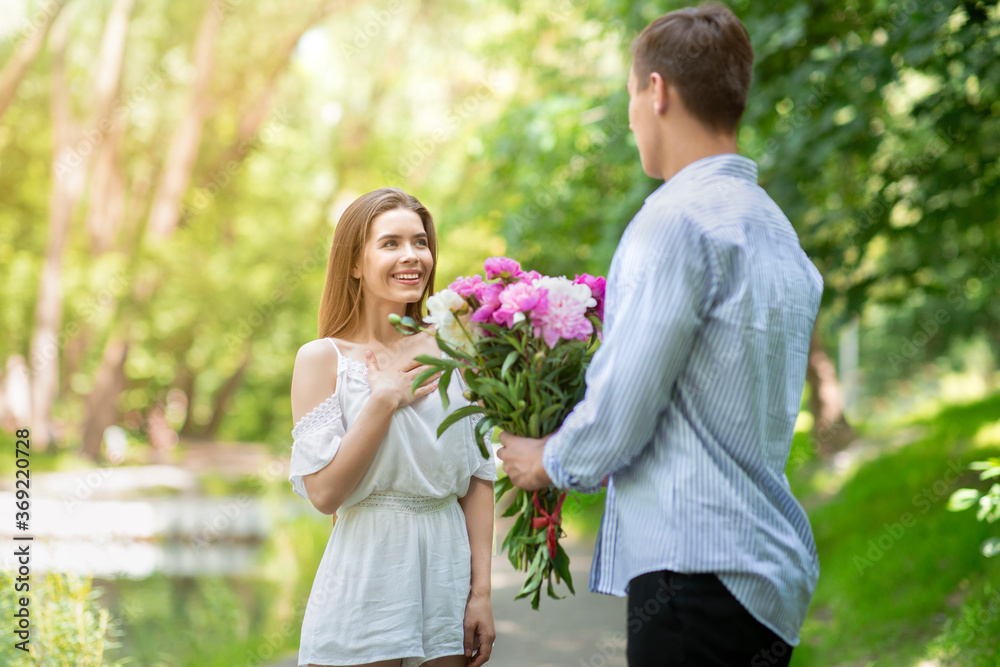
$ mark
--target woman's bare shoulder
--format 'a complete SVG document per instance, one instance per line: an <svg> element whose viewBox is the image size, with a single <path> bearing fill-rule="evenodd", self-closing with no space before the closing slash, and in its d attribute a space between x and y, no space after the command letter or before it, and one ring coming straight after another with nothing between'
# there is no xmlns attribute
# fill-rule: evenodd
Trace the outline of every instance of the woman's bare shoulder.
<svg viewBox="0 0 1000 667"><path fill-rule="evenodd" d="M311 362L321 362L327 360L332 360L335 364L338 356L335 347L330 342L334 339L320 338L303 344L299 349L296 356L296 365L299 365L300 361Z"/></svg>
<svg viewBox="0 0 1000 667"><path fill-rule="evenodd" d="M303 344L297 352L292 376L291 391L292 415L295 423L314 408L322 403L336 391L336 381L338 366L338 354L328 339L318 339Z"/></svg>

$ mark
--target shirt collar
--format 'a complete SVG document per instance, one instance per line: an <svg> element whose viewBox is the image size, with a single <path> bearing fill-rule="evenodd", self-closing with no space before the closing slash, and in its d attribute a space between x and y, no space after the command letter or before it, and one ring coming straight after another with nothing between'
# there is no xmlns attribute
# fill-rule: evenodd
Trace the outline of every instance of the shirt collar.
<svg viewBox="0 0 1000 667"><path fill-rule="evenodd" d="M686 185L692 185L696 187L698 182L712 176L726 176L742 178L757 185L758 169L756 162L747 157L733 153L723 153L705 157L690 163L684 167L662 184L646 198L647 203L650 199L659 197L669 191L678 191Z"/></svg>

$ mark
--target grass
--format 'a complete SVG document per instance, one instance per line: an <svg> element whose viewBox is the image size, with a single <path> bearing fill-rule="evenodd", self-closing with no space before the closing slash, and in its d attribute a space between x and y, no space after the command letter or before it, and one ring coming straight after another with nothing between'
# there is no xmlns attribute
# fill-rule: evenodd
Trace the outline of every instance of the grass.
<svg viewBox="0 0 1000 667"><path fill-rule="evenodd" d="M989 484L967 469L969 462L1000 454L1000 440L982 434L997 434L1000 400L999 394L972 403L946 407L932 415L897 423L891 432L873 433L860 424L859 433L870 445L868 454L839 472L829 464L810 460L806 434L797 433L788 473L794 492L808 510L820 557L821 575L801 636L802 643L793 654L792 667L846 666L1000 667L1000 557L988 560L979 554L979 543L998 532L996 526L976 521L974 510L954 514L944 509L951 492L970 485L984 490ZM602 499L588 503L566 521L566 531L595 536L603 507ZM878 446L910 433L911 440Z"/></svg>

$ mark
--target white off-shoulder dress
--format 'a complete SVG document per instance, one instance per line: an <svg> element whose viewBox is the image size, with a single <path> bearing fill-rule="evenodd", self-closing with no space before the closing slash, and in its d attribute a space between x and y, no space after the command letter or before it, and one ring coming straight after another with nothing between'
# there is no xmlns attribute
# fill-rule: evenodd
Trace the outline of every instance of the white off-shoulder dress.
<svg viewBox="0 0 1000 667"><path fill-rule="evenodd" d="M467 493L472 476L496 482L495 456L490 446L485 460L474 440L473 417L460 420L438 438L437 427L451 411L470 404L463 396L464 382L454 376L448 389L450 404L447 411L437 391L397 410L370 467L340 509L313 583L302 624L298 665L354 665L402 657L402 667L413 667L440 656L464 654L463 619L470 589L471 557L465 514L456 500ZM324 468L335 456L344 434L355 422L370 395L366 364L343 356L337 348L339 358L335 392L294 425L289 479L296 494L309 500L302 477Z"/></svg>

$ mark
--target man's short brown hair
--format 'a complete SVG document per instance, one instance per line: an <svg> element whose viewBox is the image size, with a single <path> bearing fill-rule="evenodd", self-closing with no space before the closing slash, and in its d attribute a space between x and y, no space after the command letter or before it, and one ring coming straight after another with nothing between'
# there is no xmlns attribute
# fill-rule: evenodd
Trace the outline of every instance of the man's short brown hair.
<svg viewBox="0 0 1000 667"><path fill-rule="evenodd" d="M658 73L678 90L687 109L704 124L720 132L734 132L745 109L748 90L752 79L753 50L746 28L730 9L717 4L706 4L695 8L685 8L668 13L656 19L645 28L632 45L633 67L639 89L646 89L651 72Z"/></svg>

